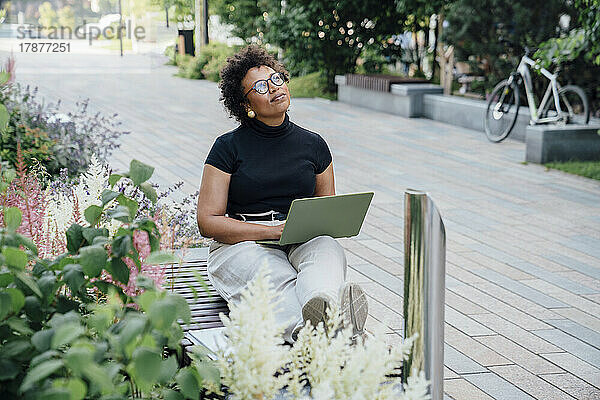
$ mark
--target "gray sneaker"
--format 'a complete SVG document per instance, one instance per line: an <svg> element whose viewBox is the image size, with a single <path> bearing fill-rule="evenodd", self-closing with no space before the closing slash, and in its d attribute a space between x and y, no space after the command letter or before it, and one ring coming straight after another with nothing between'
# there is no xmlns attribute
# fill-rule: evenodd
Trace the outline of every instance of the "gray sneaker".
<svg viewBox="0 0 600 400"><path fill-rule="evenodd" d="M362 288L357 283L347 283L342 287L340 296L341 308L341 313L345 326L352 325L353 331L353 337L362 337L364 333L364 328L368 313L367 297Z"/></svg>
<svg viewBox="0 0 600 400"><path fill-rule="evenodd" d="M312 298L303 306L302 310L302 314L304 321L310 321L313 327L317 326L319 322L323 322L325 328L327 316L326 312L332 301L332 300L329 296L322 294L323 295L318 295Z"/></svg>

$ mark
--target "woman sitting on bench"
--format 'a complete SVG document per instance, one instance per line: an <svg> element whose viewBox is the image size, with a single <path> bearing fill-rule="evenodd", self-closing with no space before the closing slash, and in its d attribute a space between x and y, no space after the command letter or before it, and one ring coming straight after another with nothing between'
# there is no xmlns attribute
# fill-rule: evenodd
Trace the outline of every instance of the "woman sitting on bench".
<svg viewBox="0 0 600 400"><path fill-rule="evenodd" d="M307 319L315 326L326 318L325 309L332 303L339 303L345 325L352 323L354 338L363 337L367 312L367 299L359 285L345 282L347 265L343 247L331 236L318 236L304 243L280 246L257 244L255 240L280 239L289 207L294 199L335 194L334 175L331 155L328 146L321 136L291 122L287 113L290 103L290 94L287 85L289 73L275 58L260 47L252 44L229 58L221 71L221 99L230 115L241 123L237 128L218 137L214 143L205 162L198 200L197 219L201 235L215 239L209 248L208 265L208 276L216 289L226 301L238 301L242 290L264 264L268 267L270 279L281 301L276 312L277 321L288 323L283 339L292 344Z"/></svg>

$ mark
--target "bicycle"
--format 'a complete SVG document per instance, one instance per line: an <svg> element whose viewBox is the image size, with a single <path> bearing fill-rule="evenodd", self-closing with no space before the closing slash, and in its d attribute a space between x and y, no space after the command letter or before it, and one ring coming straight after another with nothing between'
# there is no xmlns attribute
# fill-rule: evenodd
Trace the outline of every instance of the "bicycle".
<svg viewBox="0 0 600 400"><path fill-rule="evenodd" d="M530 125L555 122L563 124L573 123L584 124L589 123L590 113L587 97L580 87L573 85L561 87L557 80L559 67L552 73L538 65L529 56L529 50L525 48L525 54L522 58L516 70L512 72L509 78L502 81L496 85L488 101L485 116L485 132L488 139L493 142L499 142L503 140L510 134L517 120L520 102L519 86L523 82L530 112ZM529 68L530 66L540 70L541 74L550 80L547 88L539 106L536 106L533 94L532 80Z"/></svg>

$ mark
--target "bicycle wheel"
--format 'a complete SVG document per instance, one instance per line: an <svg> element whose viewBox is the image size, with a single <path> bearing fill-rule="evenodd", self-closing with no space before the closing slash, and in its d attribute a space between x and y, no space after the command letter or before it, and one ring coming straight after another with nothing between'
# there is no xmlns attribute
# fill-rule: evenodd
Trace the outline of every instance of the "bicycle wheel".
<svg viewBox="0 0 600 400"><path fill-rule="evenodd" d="M519 89L515 82L509 84L507 80L502 80L493 90L488 101L485 116L485 132L488 139L493 142L499 142L505 139L509 135L515 124L518 115L519 103Z"/></svg>
<svg viewBox="0 0 600 400"><path fill-rule="evenodd" d="M590 118L590 112L587 97L584 91L579 86L569 85L559 89L559 101L561 110L563 114L564 119L567 123L587 125Z"/></svg>

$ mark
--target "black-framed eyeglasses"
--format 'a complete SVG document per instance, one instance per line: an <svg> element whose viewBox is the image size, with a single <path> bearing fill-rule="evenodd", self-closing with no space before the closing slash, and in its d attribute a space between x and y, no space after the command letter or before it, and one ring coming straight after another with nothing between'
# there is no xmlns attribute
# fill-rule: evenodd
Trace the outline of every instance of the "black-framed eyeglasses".
<svg viewBox="0 0 600 400"><path fill-rule="evenodd" d="M269 88L269 81L273 83L276 86L282 86L284 82L286 82L285 76L278 72L274 72L276 73L271 74L268 79L260 80L256 81L253 85L244 96L245 97L253 90L260 94L264 94L268 92Z"/></svg>

